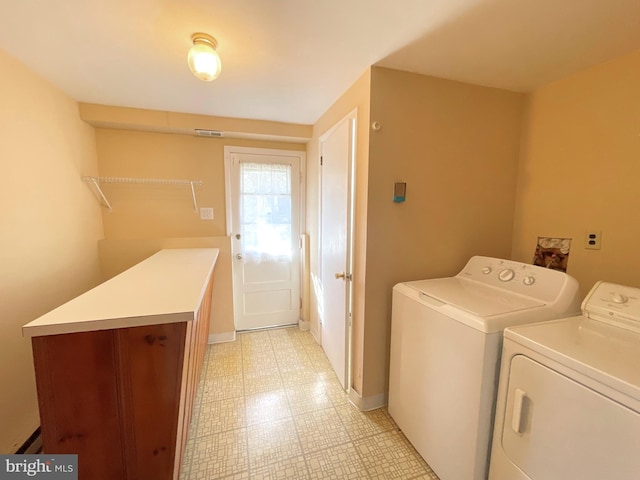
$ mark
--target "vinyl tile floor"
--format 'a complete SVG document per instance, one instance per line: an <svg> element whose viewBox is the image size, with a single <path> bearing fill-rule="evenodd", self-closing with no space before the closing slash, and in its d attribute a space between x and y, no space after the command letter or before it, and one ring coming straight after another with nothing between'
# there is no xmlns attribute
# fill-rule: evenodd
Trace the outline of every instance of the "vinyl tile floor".
<svg viewBox="0 0 640 480"><path fill-rule="evenodd" d="M239 334L236 341L208 346L180 477L181 480L212 480L216 479L245 480L289 479L300 480L348 480L352 479L405 480L415 479L438 480L436 476L403 435L384 408L363 413L350 403L323 351L309 332L292 327Z"/></svg>

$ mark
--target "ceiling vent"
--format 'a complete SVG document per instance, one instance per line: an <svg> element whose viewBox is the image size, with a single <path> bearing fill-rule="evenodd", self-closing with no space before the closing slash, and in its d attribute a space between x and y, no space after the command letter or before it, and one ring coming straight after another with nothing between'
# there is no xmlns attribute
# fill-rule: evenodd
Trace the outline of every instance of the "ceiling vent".
<svg viewBox="0 0 640 480"><path fill-rule="evenodd" d="M221 131L213 130L199 129L195 129L195 132L196 136L211 137L217 137L215 138L223 137L223 132Z"/></svg>

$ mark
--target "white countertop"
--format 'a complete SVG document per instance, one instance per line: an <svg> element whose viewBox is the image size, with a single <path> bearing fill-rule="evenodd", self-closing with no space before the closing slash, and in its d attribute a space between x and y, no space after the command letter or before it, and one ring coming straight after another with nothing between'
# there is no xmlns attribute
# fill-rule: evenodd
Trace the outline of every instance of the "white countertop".
<svg viewBox="0 0 640 480"><path fill-rule="evenodd" d="M212 272L219 253L218 248L198 248L196 249L171 249L163 250L116 276L33 321L23 326L23 336L30 337L132 327L156 324L180 322L193 320L207 286L207 281Z"/></svg>

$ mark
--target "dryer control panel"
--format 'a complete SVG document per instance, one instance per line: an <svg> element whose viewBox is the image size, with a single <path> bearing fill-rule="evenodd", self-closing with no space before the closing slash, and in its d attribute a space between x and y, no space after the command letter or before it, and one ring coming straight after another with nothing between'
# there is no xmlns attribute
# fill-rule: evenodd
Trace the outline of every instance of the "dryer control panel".
<svg viewBox="0 0 640 480"><path fill-rule="evenodd" d="M610 324L640 332L640 288L633 287L599 281L594 286L586 297L582 304L582 310L584 315L590 318Z"/></svg>
<svg viewBox="0 0 640 480"><path fill-rule="evenodd" d="M578 283L574 278L563 272L524 263L503 259L481 256L473 256L457 276L463 278L472 280L538 299L548 304L555 302L562 298L573 297L578 294Z"/></svg>

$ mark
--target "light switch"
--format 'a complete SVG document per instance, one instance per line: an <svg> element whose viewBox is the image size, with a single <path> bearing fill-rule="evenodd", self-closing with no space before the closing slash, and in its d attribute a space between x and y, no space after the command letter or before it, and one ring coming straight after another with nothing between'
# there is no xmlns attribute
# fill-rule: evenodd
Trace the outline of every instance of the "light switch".
<svg viewBox="0 0 640 480"><path fill-rule="evenodd" d="M200 209L200 219L203 220L213 220L214 218L214 213L213 208L209 207L203 207L201 208Z"/></svg>

